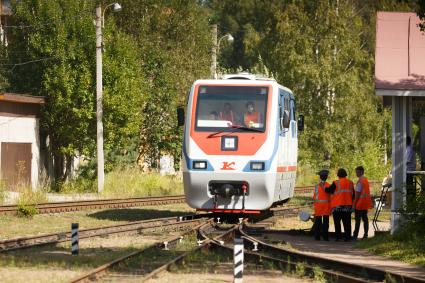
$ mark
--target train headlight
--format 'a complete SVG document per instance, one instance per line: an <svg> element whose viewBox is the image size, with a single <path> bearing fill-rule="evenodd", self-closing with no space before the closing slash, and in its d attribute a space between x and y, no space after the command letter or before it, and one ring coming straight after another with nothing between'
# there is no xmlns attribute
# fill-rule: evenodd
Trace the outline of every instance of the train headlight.
<svg viewBox="0 0 425 283"><path fill-rule="evenodd" d="M251 162L250 165L250 169L253 171L260 171L264 170L265 165L264 162Z"/></svg>
<svg viewBox="0 0 425 283"><path fill-rule="evenodd" d="M206 169L207 167L207 162L205 161L193 161L193 169Z"/></svg>

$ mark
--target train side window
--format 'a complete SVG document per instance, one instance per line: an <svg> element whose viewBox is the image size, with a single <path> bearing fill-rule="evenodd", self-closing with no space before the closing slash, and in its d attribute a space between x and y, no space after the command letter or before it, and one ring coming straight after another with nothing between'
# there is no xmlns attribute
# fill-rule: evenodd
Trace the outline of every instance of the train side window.
<svg viewBox="0 0 425 283"><path fill-rule="evenodd" d="M286 128L289 128L290 120L290 104L289 98L287 93L282 90L279 91L280 97L279 103L280 107L279 109L280 111L279 115L280 125L280 129L282 130Z"/></svg>
<svg viewBox="0 0 425 283"><path fill-rule="evenodd" d="M291 120L295 120L296 115L295 114L296 107L295 106L295 101L296 100L292 99L290 101L290 110L291 110L290 112Z"/></svg>

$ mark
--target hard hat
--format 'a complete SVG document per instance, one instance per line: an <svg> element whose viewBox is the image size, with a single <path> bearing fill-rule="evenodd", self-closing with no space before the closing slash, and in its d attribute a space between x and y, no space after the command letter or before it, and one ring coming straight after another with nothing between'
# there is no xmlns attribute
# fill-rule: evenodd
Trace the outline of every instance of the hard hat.
<svg viewBox="0 0 425 283"><path fill-rule="evenodd" d="M309 221L311 217L311 214L310 213L305 211L301 211L299 214L300 221L301 220L305 222Z"/></svg>

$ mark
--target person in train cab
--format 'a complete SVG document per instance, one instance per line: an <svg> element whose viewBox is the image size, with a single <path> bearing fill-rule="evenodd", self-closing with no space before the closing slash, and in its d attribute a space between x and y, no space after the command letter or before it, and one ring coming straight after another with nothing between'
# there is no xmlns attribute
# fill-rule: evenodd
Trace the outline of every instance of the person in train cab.
<svg viewBox="0 0 425 283"><path fill-rule="evenodd" d="M235 114L232 109L232 105L230 103L226 102L225 104L224 102L223 110L224 111L220 112L220 119L222 120L229 121L233 124L231 125L235 124L236 120L236 118Z"/></svg>
<svg viewBox="0 0 425 283"><path fill-rule="evenodd" d="M369 209L373 207L370 193L370 189L368 179L364 175L364 169L362 166L358 166L355 170L358 178L358 181L355 188L355 197L353 203L353 209L355 212L355 227L353 235L353 239L356 241L359 233L360 223L362 219L363 221L364 229L364 233L363 237L365 240L368 236L368 227L369 229L368 215L367 214Z"/></svg>
<svg viewBox="0 0 425 283"><path fill-rule="evenodd" d="M244 114L244 122L245 126L250 128L254 127L254 123L259 123L260 121L259 113L255 110L255 106L253 102L251 101L250 101L246 103L246 111Z"/></svg>
<svg viewBox="0 0 425 283"><path fill-rule="evenodd" d="M329 241L328 233L329 225L329 216L331 211L330 204L330 195L325 189L330 186L328 182L326 182L329 174L329 170L321 170L319 173L320 181L315 187L313 199L314 207L314 234L315 240L320 240L320 233L324 241Z"/></svg>
<svg viewBox="0 0 425 283"><path fill-rule="evenodd" d="M215 111L211 111L209 114L209 120L218 120L219 118L219 116L217 112Z"/></svg>
<svg viewBox="0 0 425 283"><path fill-rule="evenodd" d="M340 168L337 173L338 179L332 183L329 187L324 190L331 194L331 209L333 217L335 228L336 241L342 240L341 233L341 221L344 227L344 241L351 241L351 214L352 210L353 200L354 185L352 181L347 178L347 174L346 169Z"/></svg>

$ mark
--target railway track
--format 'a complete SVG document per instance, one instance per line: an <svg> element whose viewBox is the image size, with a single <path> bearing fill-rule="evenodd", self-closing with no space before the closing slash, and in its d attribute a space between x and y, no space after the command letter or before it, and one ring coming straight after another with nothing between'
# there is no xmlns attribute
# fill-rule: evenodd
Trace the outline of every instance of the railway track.
<svg viewBox="0 0 425 283"><path fill-rule="evenodd" d="M142 254L146 253L150 250L156 250L159 254L161 250L167 250L171 247L175 247L180 241L192 233L197 233L200 238L198 244L182 252L177 252L172 258L168 258L165 262L146 272L142 273L140 271L136 271L132 274L128 274L127 277L131 277L131 280L137 280L137 282L142 282L155 277L160 273L167 270L172 266L183 260L193 253L195 253L213 243L220 244L225 237L231 238L239 225L234 225L228 229L220 230L215 228L212 220L200 224L191 230L163 241L160 241L143 250L137 251L110 262L99 267L70 281L70 283L76 283L96 281L97 280L117 282L123 279L122 275L114 272L113 268ZM214 230L218 235L213 238L209 238L207 230Z"/></svg>
<svg viewBox="0 0 425 283"><path fill-rule="evenodd" d="M204 214L197 214L193 215L162 218L139 221L116 225L78 230L80 239L101 236L118 233L127 233L136 232L140 233L145 230L160 229L169 226L178 225L183 226L189 219L195 222L207 215ZM3 251L13 250L49 244L54 244L69 241L71 237L71 232L60 232L58 233L54 233L25 237L14 238L0 241L0 252ZM287 206L289 207L277 208L273 208L271 211L271 215L295 215L301 209L309 207L307 206Z"/></svg>
<svg viewBox="0 0 425 283"><path fill-rule="evenodd" d="M43 203L35 205L38 214L54 213L101 209L114 208L122 208L135 207L159 205L163 205L181 203L185 202L185 195L174 195L176 196L153 197L133 198L111 199L86 200L82 201L57 202ZM16 215L19 210L19 206L15 205L4 205L0 207L0 215ZM314 186L306 186L304 187L296 187L294 193L297 195L303 195L313 193Z"/></svg>
<svg viewBox="0 0 425 283"><path fill-rule="evenodd" d="M185 198L184 195L179 195L175 196L155 197L134 198L118 199L110 199L88 200L83 201L61 202L43 203L36 205L37 212L41 214L47 213L71 212L76 211L97 209L116 208L122 208L143 206L162 205L181 203L185 202ZM16 205L6 205L4 206L0 206L0 215L17 215L19 207Z"/></svg>
<svg viewBox="0 0 425 283"><path fill-rule="evenodd" d="M161 231L177 229L185 229L199 224L206 215L198 214L197 215L193 215L174 217L161 218L139 221L123 224L102 227L85 229L79 230L79 238L83 239L121 233L138 233L140 234L151 231ZM40 235L28 237L22 237L0 241L0 252L32 247L50 244L55 244L63 242L70 241L71 237L71 232L62 232L60 233L56 233Z"/></svg>
<svg viewBox="0 0 425 283"><path fill-rule="evenodd" d="M245 256L247 259L268 261L273 263L279 268L294 272L298 269L297 264L302 263L305 276L313 277L319 268L326 280L333 282L351 282L355 283L360 282L400 282L425 283L425 279L413 277L377 268L339 261L331 259L308 254L284 247L272 245L261 240L252 235L252 231L245 226L239 226L238 231L239 235L244 239L245 249ZM255 227L254 234L257 234L256 229Z"/></svg>
<svg viewBox="0 0 425 283"><path fill-rule="evenodd" d="M233 242L234 236L242 226L243 222L225 227L215 224L211 220L201 224L192 230L171 238L167 240L158 242L147 248L130 254L112 261L74 279L70 283L90 282L100 280L110 282L124 281L127 279L133 281L142 282L155 277L160 273L168 270L191 255L198 252L203 249L209 249L215 246L223 247L227 245L227 249L232 250L231 246ZM164 263L148 271L140 272L140 265L143 265L143 260L137 260L138 264L136 270L127 271L125 275L123 272L114 271L114 267L121 265L129 266L123 263L128 261L150 250L156 250L158 254L161 253L160 249L175 247L179 241L184 238L189 234L196 232L198 236L197 247L196 245L183 252L177 253L171 258L167 259ZM293 206L289 208L278 208L274 209L274 213L281 215L294 213L297 209L301 209L304 207L297 207ZM263 224L267 222L272 225L273 212L269 217L263 220Z"/></svg>

